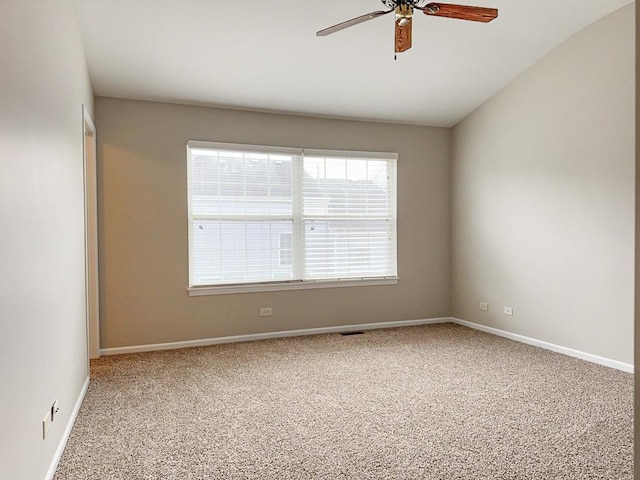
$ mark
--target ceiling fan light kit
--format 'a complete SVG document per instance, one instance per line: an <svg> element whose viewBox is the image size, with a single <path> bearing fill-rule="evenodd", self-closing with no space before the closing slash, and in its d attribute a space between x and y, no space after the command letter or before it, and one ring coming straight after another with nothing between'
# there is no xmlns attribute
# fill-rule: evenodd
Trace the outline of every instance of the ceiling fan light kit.
<svg viewBox="0 0 640 480"><path fill-rule="evenodd" d="M414 9L422 10L425 15L443 17L487 23L498 17L498 10L494 8L479 7L453 4L438 3L434 2L425 3L429 0L380 0L389 10L372 12L318 31L316 36L325 36L347 28L390 13L395 11L395 53L403 52L411 48L412 30L412 21Z"/></svg>

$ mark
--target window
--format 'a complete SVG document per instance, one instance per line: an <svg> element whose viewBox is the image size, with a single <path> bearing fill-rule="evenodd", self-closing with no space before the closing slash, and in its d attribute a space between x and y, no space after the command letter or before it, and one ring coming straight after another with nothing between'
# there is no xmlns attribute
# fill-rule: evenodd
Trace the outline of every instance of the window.
<svg viewBox="0 0 640 480"><path fill-rule="evenodd" d="M284 266L293 265L293 255L292 232L284 232L280 233L279 242L279 265Z"/></svg>
<svg viewBox="0 0 640 480"><path fill-rule="evenodd" d="M188 147L189 258L190 294L195 295L278 289L396 283L396 154L326 151L224 144L189 141Z"/></svg>

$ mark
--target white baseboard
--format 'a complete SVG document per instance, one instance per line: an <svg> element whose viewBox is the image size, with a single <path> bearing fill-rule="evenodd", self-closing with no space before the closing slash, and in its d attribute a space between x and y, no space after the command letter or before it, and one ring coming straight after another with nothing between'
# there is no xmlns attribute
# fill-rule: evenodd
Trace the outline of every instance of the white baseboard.
<svg viewBox="0 0 640 480"><path fill-rule="evenodd" d="M491 334L534 346L591 362L634 374L634 365L603 357L577 350L543 341L487 326L452 317L451 322Z"/></svg>
<svg viewBox="0 0 640 480"><path fill-rule="evenodd" d="M99 350L101 355L109 355L144 352L214 345L219 344L242 342L268 339L342 332L350 331L380 329L443 323L448 323L452 321L449 317L439 318L385 322L303 329L231 336L185 341L155 344L108 348Z"/></svg>
<svg viewBox="0 0 640 480"><path fill-rule="evenodd" d="M630 373L634 373L634 365L543 341L491 327L486 326L453 317L397 321L338 326L293 330L211 338L176 342L108 348L99 350L101 355L111 355L166 350L259 340L289 337L343 332L348 331L379 329L423 325L445 323L453 323L516 341L609 367Z"/></svg>
<svg viewBox="0 0 640 480"><path fill-rule="evenodd" d="M61 439L59 443L49 468L45 477L45 480L51 480L54 475L65 448L75 422L87 391L90 380L87 376L70 416Z"/></svg>

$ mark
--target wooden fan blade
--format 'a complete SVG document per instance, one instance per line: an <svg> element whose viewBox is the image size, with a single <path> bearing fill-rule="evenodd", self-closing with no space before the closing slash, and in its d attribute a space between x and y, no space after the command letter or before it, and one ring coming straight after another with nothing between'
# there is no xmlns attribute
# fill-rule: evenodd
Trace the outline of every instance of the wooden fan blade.
<svg viewBox="0 0 640 480"><path fill-rule="evenodd" d="M431 3L422 8L422 9L426 15L437 16L488 23L498 16L498 10L494 8L490 8L439 3Z"/></svg>
<svg viewBox="0 0 640 480"><path fill-rule="evenodd" d="M411 48L412 44L412 18L408 18L407 24L406 22L402 27L397 19L395 25L395 52L398 53L403 52Z"/></svg>
<svg viewBox="0 0 640 480"><path fill-rule="evenodd" d="M351 26L356 25L392 12L395 10L393 9L386 11L377 11L348 20L335 25L324 29L317 32L315 36L326 36Z"/></svg>

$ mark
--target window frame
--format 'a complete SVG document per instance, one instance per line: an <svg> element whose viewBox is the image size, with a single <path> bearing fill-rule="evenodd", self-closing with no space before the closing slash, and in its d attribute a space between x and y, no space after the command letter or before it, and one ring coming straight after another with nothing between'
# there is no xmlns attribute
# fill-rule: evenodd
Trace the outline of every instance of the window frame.
<svg viewBox="0 0 640 480"><path fill-rule="evenodd" d="M394 152L372 152L266 146L189 140L186 145L187 161L187 186L188 260L188 296L197 296L291 290L363 286L396 285L399 279L397 272L398 266L397 191L397 166L398 154ZM235 150L246 152L276 153L289 154L301 157L300 161L292 160L293 176L299 175L300 179L294 180L294 195L293 217L298 216L304 224L304 216L301 211L302 205L302 168L305 156L322 156L328 158L379 159L391 162L393 166L390 181L391 197L394 203L393 215L395 238L391 247L396 275L373 277L353 277L341 279L315 279L269 280L254 282L204 285L193 283L193 253L192 228L193 218L192 203L191 158L190 149ZM296 250L292 242L291 251L291 260L300 265L301 258L296 258Z"/></svg>

